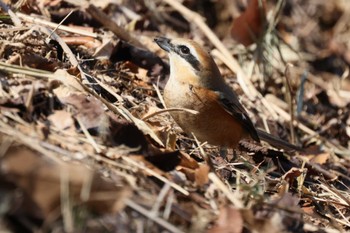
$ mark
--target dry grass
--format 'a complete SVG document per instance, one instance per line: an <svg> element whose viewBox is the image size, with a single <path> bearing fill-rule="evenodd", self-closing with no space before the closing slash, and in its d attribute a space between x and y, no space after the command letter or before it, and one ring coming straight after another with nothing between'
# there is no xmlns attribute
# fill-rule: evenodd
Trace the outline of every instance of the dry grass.
<svg viewBox="0 0 350 233"><path fill-rule="evenodd" d="M38 1L7 2L12 10L2 7L0 63L0 198L1 228L10 232L207 232L344 232L350 228L349 155L350 116L349 49L348 35L350 10L345 1L279 1L267 4L268 23L261 38L253 46L245 47L232 40L227 33L234 17L240 12L240 3L187 0L182 4L178 1L122 1L118 4L102 0L97 7L84 2L58 1L48 2ZM192 38L204 44L211 52L227 82L239 93L256 126L303 147L303 152L287 153L268 146L230 150L224 160L218 148L196 140L182 132L169 116L168 111L193 111L189 109L165 109L161 95L169 69L165 55L152 41L158 35Z"/></svg>

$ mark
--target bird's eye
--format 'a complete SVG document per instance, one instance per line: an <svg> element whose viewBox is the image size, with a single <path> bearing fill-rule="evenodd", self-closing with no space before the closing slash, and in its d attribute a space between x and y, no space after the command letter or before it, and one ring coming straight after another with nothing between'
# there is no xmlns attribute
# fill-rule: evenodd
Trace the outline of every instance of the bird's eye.
<svg viewBox="0 0 350 233"><path fill-rule="evenodd" d="M189 54L190 53L190 49L187 47L182 45L181 47L180 45L180 50L182 54Z"/></svg>

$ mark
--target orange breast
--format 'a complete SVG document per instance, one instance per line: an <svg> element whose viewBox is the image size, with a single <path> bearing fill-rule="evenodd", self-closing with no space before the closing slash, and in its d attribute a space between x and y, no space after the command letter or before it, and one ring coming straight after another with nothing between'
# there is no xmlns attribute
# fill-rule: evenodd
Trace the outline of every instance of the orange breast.
<svg viewBox="0 0 350 233"><path fill-rule="evenodd" d="M172 116L177 123L187 134L191 135L192 133L196 136L198 140L202 142L206 141L213 145L223 146L235 148L240 140L248 134L237 120L224 110L217 100L217 95L215 92L193 87L189 85L178 83L171 83L167 85L164 92L164 97L167 107L185 108L198 111L198 114L193 114L183 111L170 112Z"/></svg>

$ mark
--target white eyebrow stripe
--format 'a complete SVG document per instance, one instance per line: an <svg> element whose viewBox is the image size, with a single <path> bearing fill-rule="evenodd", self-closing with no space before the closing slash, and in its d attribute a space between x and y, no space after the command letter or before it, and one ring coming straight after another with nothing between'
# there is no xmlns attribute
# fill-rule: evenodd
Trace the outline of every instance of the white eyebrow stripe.
<svg viewBox="0 0 350 233"><path fill-rule="evenodd" d="M190 49L190 53L199 61L200 61L199 56L196 50L193 46L189 45L185 45Z"/></svg>

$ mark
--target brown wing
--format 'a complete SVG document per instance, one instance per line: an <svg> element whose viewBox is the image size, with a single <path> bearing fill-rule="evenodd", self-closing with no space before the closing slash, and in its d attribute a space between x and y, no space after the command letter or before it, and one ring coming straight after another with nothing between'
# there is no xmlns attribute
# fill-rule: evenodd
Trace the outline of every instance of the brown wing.
<svg viewBox="0 0 350 233"><path fill-rule="evenodd" d="M244 127L255 141L260 142L260 139L256 130L253 124L246 111L237 99L236 101L231 100L225 96L222 92L214 91L218 94L221 106L223 106L225 110L237 120L241 122Z"/></svg>

